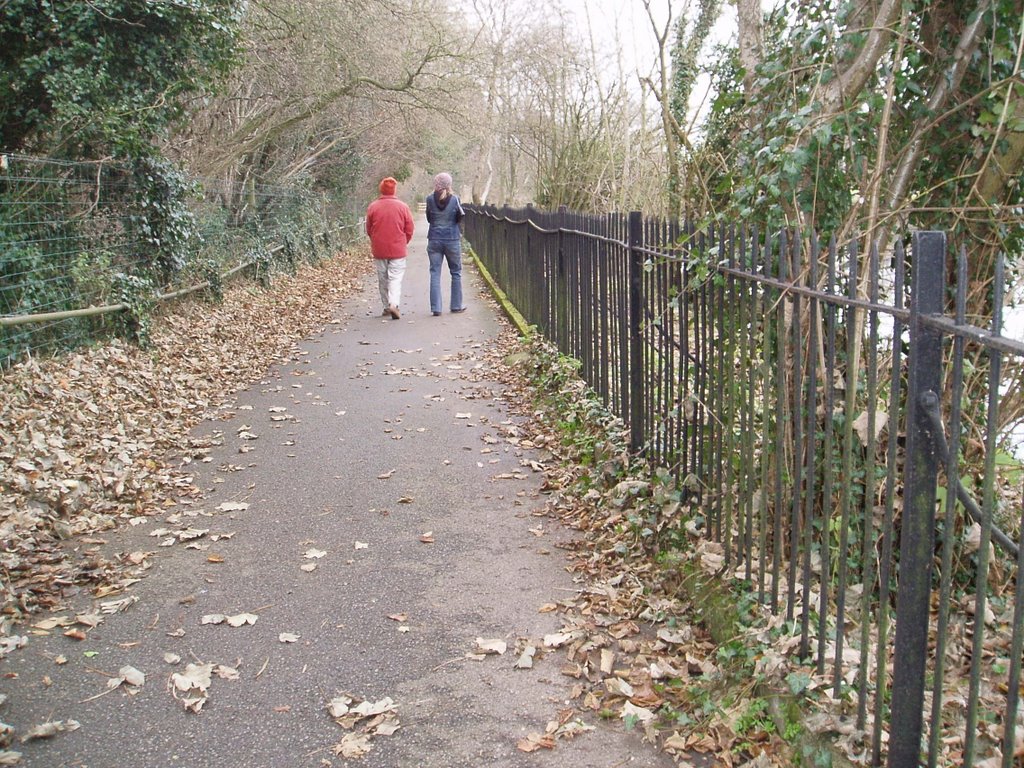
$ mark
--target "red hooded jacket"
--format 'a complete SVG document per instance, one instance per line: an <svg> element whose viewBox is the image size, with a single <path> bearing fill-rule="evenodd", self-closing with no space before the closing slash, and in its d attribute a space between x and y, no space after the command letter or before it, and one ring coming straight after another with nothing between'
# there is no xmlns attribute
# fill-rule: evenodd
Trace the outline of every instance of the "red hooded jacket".
<svg viewBox="0 0 1024 768"><path fill-rule="evenodd" d="M370 239L373 258L390 259L403 258L407 256L407 245L413 236L414 224L410 209L406 204L393 195L383 194L369 205L366 216L366 232Z"/></svg>

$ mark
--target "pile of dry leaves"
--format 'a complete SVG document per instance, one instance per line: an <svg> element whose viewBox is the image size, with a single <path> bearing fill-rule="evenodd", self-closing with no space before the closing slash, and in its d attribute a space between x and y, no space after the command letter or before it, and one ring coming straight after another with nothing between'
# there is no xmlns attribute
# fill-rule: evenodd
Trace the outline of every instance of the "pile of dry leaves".
<svg viewBox="0 0 1024 768"><path fill-rule="evenodd" d="M247 282L233 285L220 305L194 299L175 304L155 321L151 347L142 350L121 340L48 359L26 359L0 377L0 590L4 620L0 638L7 634L11 618L58 604L62 596L84 586L96 590L117 577L120 565L77 551L68 544L68 537L108 530L136 517L156 514L166 500L196 493L184 464L209 448L188 434L191 428L216 406L289 352L295 340L327 321L342 296L352 292L371 261L358 249L301 269L296 276L278 275L269 291Z"/></svg>

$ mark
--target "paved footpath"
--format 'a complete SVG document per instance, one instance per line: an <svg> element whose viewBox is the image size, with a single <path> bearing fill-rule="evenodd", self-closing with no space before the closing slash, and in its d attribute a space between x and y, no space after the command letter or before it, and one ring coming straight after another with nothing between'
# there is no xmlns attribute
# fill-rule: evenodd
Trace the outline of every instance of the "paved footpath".
<svg viewBox="0 0 1024 768"><path fill-rule="evenodd" d="M531 514L543 507L542 476L523 463L537 457L512 442L514 423L479 367L500 331L496 310L471 266L464 277L468 311L457 315L446 312L437 318L429 314L424 221L419 221L405 282L401 321L382 318L374 279L338 309L337 317L320 335L302 342L300 354L274 368L201 429L222 443L192 467L206 498L105 538L110 552L151 551L149 574L126 593L139 599L75 641L60 632L34 638L0 665L0 690L10 696L0 715L22 733L41 722L77 720L79 729L15 746L27 766L109 768L201 767L240 768L361 765L370 768L453 768L465 766L667 766L673 764L616 723L527 755L516 742L566 711L574 680L559 673L566 661L560 652L545 653L530 670L514 670L516 639L540 640L560 627L557 614L538 612L542 605L572 596L575 590L557 544L570 538L549 519ZM343 693L372 702L393 699L400 729L371 739L372 750L361 759L343 759L331 750L347 732L327 714L327 703ZM171 674L183 674L190 663L224 665L211 679L200 713L188 712L176 698ZM142 688L106 687L126 664L147 675ZM506 640L507 653L468 660L477 638ZM254 625L202 624L204 615L258 615ZM188 527L209 532L196 539L159 547ZM89 600L71 609L89 611Z"/></svg>

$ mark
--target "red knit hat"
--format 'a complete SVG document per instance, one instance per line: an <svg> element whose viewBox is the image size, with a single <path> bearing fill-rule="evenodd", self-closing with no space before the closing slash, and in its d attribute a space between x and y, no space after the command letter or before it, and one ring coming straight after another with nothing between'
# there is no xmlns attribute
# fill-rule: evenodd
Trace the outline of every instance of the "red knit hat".
<svg viewBox="0 0 1024 768"><path fill-rule="evenodd" d="M396 194L397 182L393 177L386 177L380 182L379 189L380 193L384 195L392 195Z"/></svg>

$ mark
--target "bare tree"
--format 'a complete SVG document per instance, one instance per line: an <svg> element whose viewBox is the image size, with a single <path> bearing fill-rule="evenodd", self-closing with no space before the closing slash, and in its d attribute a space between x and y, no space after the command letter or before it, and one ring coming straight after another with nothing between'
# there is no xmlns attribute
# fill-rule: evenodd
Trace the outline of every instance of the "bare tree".
<svg viewBox="0 0 1024 768"><path fill-rule="evenodd" d="M687 127L687 113L698 70L698 58L712 27L720 12L722 0L698 0L695 12L690 3L686 3L678 19L673 23L670 5L667 19L660 25L649 0L642 1L657 44L656 78L644 78L644 82L659 104L665 147L667 169L666 190L668 214L674 218L681 216L684 197L683 181L684 177L680 154L682 148L692 149Z"/></svg>
<svg viewBox="0 0 1024 768"><path fill-rule="evenodd" d="M176 137L175 147L194 169L203 174L280 181L301 175L324 174L370 157L392 157L391 166L400 166L404 155L412 154L426 116L453 112L460 90L469 84L463 73L464 44L448 17L433 0L330 2L263 0L251 4L246 21L248 48L246 59L224 94L196 114L191 130Z"/></svg>

